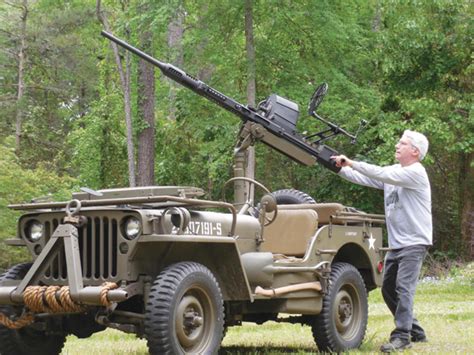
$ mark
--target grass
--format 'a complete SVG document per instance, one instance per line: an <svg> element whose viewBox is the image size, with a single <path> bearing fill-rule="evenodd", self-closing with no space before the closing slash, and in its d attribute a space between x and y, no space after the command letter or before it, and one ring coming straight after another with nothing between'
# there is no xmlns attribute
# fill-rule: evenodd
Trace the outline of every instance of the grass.
<svg viewBox="0 0 474 355"><path fill-rule="evenodd" d="M413 344L413 348L403 354L474 354L474 263L470 263L467 267L455 270L453 274L441 279L426 278L419 284L415 301L415 312L427 334L430 342ZM309 327L291 324L268 322L259 326L245 322L243 326L229 328L221 348L220 354L280 354L284 353L303 354L316 354L317 350ZM62 354L148 354L146 341L114 330L106 330L86 339L78 339L73 336L68 337ZM377 353L381 344L385 342L393 326L393 320L381 297L380 289L371 292L369 296L369 320L365 340L360 349L349 351L348 354Z"/></svg>

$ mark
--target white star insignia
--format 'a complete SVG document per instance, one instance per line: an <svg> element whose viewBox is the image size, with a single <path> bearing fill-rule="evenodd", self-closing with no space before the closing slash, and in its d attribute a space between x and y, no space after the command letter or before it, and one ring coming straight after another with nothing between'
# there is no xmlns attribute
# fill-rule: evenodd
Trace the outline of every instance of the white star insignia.
<svg viewBox="0 0 474 355"><path fill-rule="evenodd" d="M372 249L376 250L375 249L375 248L374 244L376 240L377 239L373 238L372 232L370 235L370 238L368 239L369 243L369 250Z"/></svg>

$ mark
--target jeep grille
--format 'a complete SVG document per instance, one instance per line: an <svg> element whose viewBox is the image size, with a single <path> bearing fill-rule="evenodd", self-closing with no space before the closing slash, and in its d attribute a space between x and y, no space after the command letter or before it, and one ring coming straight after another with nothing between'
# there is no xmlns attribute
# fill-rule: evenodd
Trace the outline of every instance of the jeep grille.
<svg viewBox="0 0 474 355"><path fill-rule="evenodd" d="M119 231L117 219L99 216L91 216L87 218L87 224L83 227L78 228L78 238L82 271L84 281L105 280L109 281L117 277L118 251L118 235ZM67 281L67 269L64 248L60 248L59 252L52 260L51 265L45 270L44 279L50 281ZM60 222L60 219L54 218L45 221L45 244L49 239Z"/></svg>

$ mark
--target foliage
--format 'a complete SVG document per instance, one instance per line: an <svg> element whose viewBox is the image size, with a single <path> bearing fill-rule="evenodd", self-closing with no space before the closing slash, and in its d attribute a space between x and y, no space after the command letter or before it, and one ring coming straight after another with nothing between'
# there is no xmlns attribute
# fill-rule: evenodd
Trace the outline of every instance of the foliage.
<svg viewBox="0 0 474 355"><path fill-rule="evenodd" d="M84 6L84 1L71 1L64 4L54 4L48 0L29 4L26 41L27 45L25 76L25 96L21 104L25 112L22 134L22 144L19 156L24 167L34 167L41 162L47 162L51 169L63 171L68 147L64 145L64 137L70 129L74 118L83 115L87 108L87 103L96 95L95 82L96 72L94 60L95 41L88 38L99 31L90 18L94 7ZM15 28L6 28L9 34L5 36L5 41L11 52L15 52L15 46L18 40ZM18 17L18 6L5 6L4 14L8 19ZM4 87L8 95L15 95L16 86L13 79L9 79L11 86ZM6 77L15 78L15 56L13 56L12 65L6 72ZM15 110L11 110L5 120L14 123ZM2 28L8 26L10 19L2 24ZM13 132L11 128L4 131L7 135Z"/></svg>
<svg viewBox="0 0 474 355"><path fill-rule="evenodd" d="M469 159L474 149L474 121L470 112L472 105L472 68L470 47L466 42L466 38L472 38L473 28L470 24L469 13L473 11L468 2L450 1L437 1L421 6L418 2L387 2L384 6L384 28L379 39L377 56L383 77L381 84L384 95L381 116L386 132L385 140L395 137L404 129L411 128L425 133L431 142L430 155L426 158L433 191L433 212L435 224L435 246L442 250L449 250L455 255L466 255L467 249L458 238L444 238L449 235L460 235L460 220L466 200L470 195L464 186L472 186L473 182L463 181L466 177L462 171L465 159ZM378 153L386 154L386 146L378 148ZM473 162L466 163L473 168Z"/></svg>
<svg viewBox="0 0 474 355"><path fill-rule="evenodd" d="M70 198L70 191L76 185L76 180L67 176L59 176L49 171L47 167L41 164L34 169L26 169L21 166L19 161L14 152L14 141L13 137L8 137L0 145L0 226L0 269L15 262L21 257L25 257L25 253L17 248L7 248L2 241L8 238L16 237L16 223L20 213L7 208L8 204L28 202L35 198L45 197L48 199L65 200Z"/></svg>
<svg viewBox="0 0 474 355"><path fill-rule="evenodd" d="M363 118L369 122L355 146L342 137L328 143L333 148L357 159L382 165L394 163L393 146L404 129L411 128L426 133L432 146L425 162L431 179L436 252L465 255L468 240L461 238L461 224L473 195L474 121L472 117L472 80L471 39L473 35L471 3L467 0L405 1L313 1L265 0L255 2L253 8L256 61L257 102L274 92L299 104L300 110L299 131L314 132L325 127L306 114L306 105L316 85L324 81L329 83L329 92L318 112L353 133ZM80 186L99 188L126 186L128 182L124 117L120 82L108 41L99 36L100 27L95 15L95 0L60 2L45 0L30 2L27 29L27 65L25 69L25 99L16 103L17 60L19 11L13 0L0 5L0 43L5 50L0 51L0 105L3 115L0 124L0 149L10 152L5 164L13 164L13 170L26 177L47 171L49 179L58 176L58 187L68 175ZM167 44L168 26L180 10L183 14L182 69L245 105L247 78L243 2L226 0L211 2L202 0L154 2L146 0L118 2L106 0L101 2L114 33L137 45L144 27L153 31L152 55L161 60L172 62L178 53ZM238 118L182 87L176 87L161 75L156 75L156 134L155 177L158 185L195 185L208 190L208 197L221 199L223 182L232 176L233 147L240 122ZM383 211L383 197L381 192L345 182L320 166L304 167L263 145L257 145L256 178L272 189L293 187L307 192L320 202L336 201L375 213ZM5 203L15 201L16 195L29 197L47 189L48 183L15 189L14 177L1 170ZM15 129L16 108L23 108L22 150L15 159L8 142ZM12 214L2 215L1 236L12 234ZM137 117L137 75L131 74L133 116ZM133 123L136 136L144 126L136 119ZM137 59L132 56L131 73L137 72Z"/></svg>
<svg viewBox="0 0 474 355"><path fill-rule="evenodd" d="M104 84L99 87L100 98L91 103L88 111L83 117L77 118L74 122L74 127L68 137L68 144L74 148L71 153L70 162L70 170L75 171L81 183L89 188L98 189L106 187L118 187L127 185L127 161L125 127L123 116L123 106L118 87L110 85L107 81L107 77L112 69L108 63L101 63L101 75L104 79Z"/></svg>

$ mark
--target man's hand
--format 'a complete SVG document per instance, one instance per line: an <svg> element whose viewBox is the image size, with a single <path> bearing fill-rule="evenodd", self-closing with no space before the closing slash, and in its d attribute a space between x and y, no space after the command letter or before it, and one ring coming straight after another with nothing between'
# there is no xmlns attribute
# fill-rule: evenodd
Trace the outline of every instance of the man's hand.
<svg viewBox="0 0 474 355"><path fill-rule="evenodd" d="M353 161L345 156L346 155L340 155L336 156L332 156L331 159L335 161L337 167L344 167L349 166L347 167L352 167Z"/></svg>

